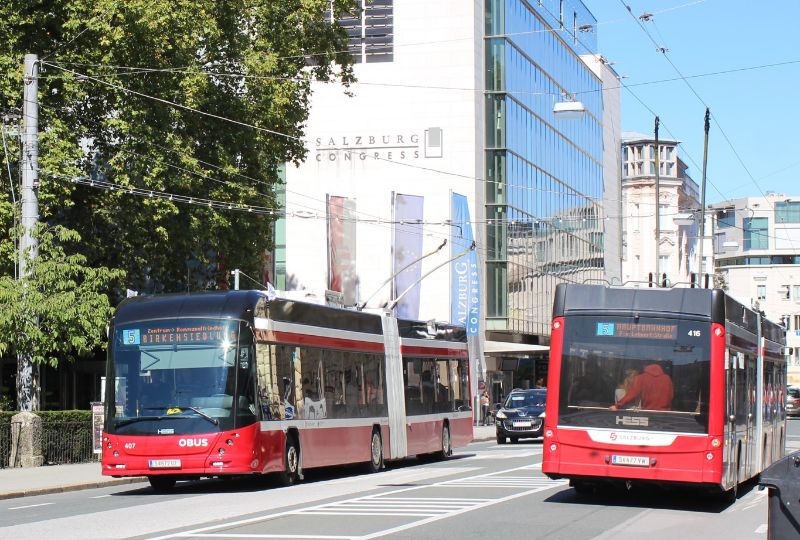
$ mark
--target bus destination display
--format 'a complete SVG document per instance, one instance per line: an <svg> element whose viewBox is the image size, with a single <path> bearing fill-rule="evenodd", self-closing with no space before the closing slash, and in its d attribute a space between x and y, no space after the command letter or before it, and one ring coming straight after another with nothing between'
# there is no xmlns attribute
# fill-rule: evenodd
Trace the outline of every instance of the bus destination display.
<svg viewBox="0 0 800 540"><path fill-rule="evenodd" d="M596 329L596 336L625 338L644 339L674 340L677 336L677 324L638 323L598 322Z"/></svg>

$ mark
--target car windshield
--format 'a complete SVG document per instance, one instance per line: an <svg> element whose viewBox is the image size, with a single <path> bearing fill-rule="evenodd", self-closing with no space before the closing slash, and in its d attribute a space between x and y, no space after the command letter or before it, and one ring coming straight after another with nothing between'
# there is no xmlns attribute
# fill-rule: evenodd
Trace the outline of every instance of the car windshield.
<svg viewBox="0 0 800 540"><path fill-rule="evenodd" d="M710 340L711 326L710 322L640 316L570 316L565 318L559 409L559 422L565 425L616 429L622 416L610 407L636 412L639 417L647 417L647 429L677 432L707 432L710 367Z"/></svg>
<svg viewBox="0 0 800 540"><path fill-rule="evenodd" d="M796 399L800 397L800 388L790 387L786 389L789 396Z"/></svg>
<svg viewBox="0 0 800 540"><path fill-rule="evenodd" d="M544 407L546 400L546 392L542 391L537 391L535 392L529 392L513 393L508 396L504 404L504 408L535 407Z"/></svg>
<svg viewBox="0 0 800 540"><path fill-rule="evenodd" d="M115 383L106 387L107 416L109 420L107 431L114 433L140 434L161 433L195 433L231 429L235 424L242 425L245 416L254 418L255 413L252 386L251 338L244 323L228 320L194 319L188 320L169 319L136 323L115 328L109 363L109 375L113 374Z"/></svg>

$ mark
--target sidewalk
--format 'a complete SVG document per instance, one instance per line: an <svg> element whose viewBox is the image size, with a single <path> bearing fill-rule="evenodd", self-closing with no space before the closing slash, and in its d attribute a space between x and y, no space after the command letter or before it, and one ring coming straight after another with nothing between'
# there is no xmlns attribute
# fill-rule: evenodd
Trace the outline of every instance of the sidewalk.
<svg viewBox="0 0 800 540"><path fill-rule="evenodd" d="M101 468L99 463L91 463L49 466L30 468L0 469L0 500L20 497L56 493L101 487L135 483L146 482L145 477L114 478L101 475ZM495 426L474 426L474 441L494 440L495 436Z"/></svg>

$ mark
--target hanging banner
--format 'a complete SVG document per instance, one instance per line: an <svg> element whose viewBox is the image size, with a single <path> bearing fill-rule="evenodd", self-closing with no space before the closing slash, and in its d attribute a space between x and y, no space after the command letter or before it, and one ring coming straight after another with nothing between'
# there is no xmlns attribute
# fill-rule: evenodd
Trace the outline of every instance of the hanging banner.
<svg viewBox="0 0 800 540"><path fill-rule="evenodd" d="M327 202L328 246L328 290L342 293L344 305L355 305L355 290L357 278L356 269L356 218L355 214L356 204L355 200L337 196L329 196Z"/></svg>
<svg viewBox="0 0 800 540"><path fill-rule="evenodd" d="M396 298L421 278L421 266L418 262L402 272L398 273L401 269L422 257L423 239L423 209L424 197L411 195L395 194L394 207L393 261L394 286L393 298ZM419 319L420 297L420 286L418 282L397 304L395 314L397 318L414 319Z"/></svg>
<svg viewBox="0 0 800 540"><path fill-rule="evenodd" d="M480 283L479 279L477 255L476 251L472 250L467 254L451 262L451 321L456 324L461 324L465 326L468 335L476 335L479 330L480 306ZM453 192L451 204L451 258L469 248L473 241L473 234L467 197Z"/></svg>

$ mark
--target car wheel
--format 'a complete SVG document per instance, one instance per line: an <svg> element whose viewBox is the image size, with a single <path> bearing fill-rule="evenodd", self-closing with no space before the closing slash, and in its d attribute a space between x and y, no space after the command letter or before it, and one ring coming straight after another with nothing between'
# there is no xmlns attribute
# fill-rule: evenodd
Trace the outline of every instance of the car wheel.
<svg viewBox="0 0 800 540"><path fill-rule="evenodd" d="M284 471L278 474L278 481L280 485L287 487L296 483L299 477L299 446L295 440L293 435L287 433L284 454Z"/></svg>
<svg viewBox="0 0 800 540"><path fill-rule="evenodd" d="M497 435L497 443L503 445L501 444L506 444L506 437L504 436Z"/></svg>
<svg viewBox="0 0 800 540"><path fill-rule="evenodd" d="M438 457L441 459L445 459L449 458L452 454L452 443L450 431L448 424L444 424L442 431L442 449L439 453Z"/></svg>
<svg viewBox="0 0 800 540"><path fill-rule="evenodd" d="M152 488L157 492L164 492L171 491L174 487L176 483L176 479L172 476L154 475L152 476L148 476L148 480Z"/></svg>
<svg viewBox="0 0 800 540"><path fill-rule="evenodd" d="M383 467L383 455L382 440L380 432L378 429L374 429L371 436L370 449L370 460L367 465L368 472L373 473L378 473Z"/></svg>
<svg viewBox="0 0 800 540"><path fill-rule="evenodd" d="M512 444L517 444L519 440L519 438L517 437L510 437L510 438Z"/></svg>

